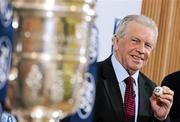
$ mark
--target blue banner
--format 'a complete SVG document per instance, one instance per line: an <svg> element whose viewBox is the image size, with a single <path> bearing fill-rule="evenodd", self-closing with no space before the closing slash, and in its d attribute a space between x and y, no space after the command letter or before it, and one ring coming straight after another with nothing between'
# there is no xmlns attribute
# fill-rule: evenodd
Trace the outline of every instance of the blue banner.
<svg viewBox="0 0 180 122"><path fill-rule="evenodd" d="M114 23L114 27L113 34L115 34L117 30L118 26L121 21L121 19L117 18L115 18Z"/></svg>

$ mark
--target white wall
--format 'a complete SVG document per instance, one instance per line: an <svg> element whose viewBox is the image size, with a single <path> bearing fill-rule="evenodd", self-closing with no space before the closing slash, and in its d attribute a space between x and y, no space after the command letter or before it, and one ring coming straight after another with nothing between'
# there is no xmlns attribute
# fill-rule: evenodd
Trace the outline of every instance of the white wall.
<svg viewBox="0 0 180 122"><path fill-rule="evenodd" d="M141 10L141 8L142 0L97 0L96 9L97 17L95 22L97 27L99 31L99 41L98 61L104 60L106 58L111 54L112 37L113 33L114 25L114 19L117 18L122 18L127 15L130 14L140 14Z"/></svg>

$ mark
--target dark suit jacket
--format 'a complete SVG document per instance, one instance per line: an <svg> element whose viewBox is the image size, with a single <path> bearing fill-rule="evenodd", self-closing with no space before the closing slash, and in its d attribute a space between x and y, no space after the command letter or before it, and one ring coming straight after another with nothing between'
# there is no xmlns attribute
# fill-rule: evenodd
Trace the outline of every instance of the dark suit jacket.
<svg viewBox="0 0 180 122"><path fill-rule="evenodd" d="M124 122L123 102L118 83L111 61L111 60L110 56L109 58L102 62L98 62L98 78L96 86L96 96L94 110L95 108L94 115L94 122ZM149 99L152 94L153 90L155 86L155 83L154 83L144 75L140 72L138 80L139 88L139 101L138 118L138 122L158 122L158 120L157 119L153 117L153 111L152 111Z"/></svg>
<svg viewBox="0 0 180 122"><path fill-rule="evenodd" d="M170 113L169 115L172 122L180 122L180 94L179 96L180 92L180 71L176 71L178 72L175 72L166 76L163 80L162 83L162 85L168 86L170 89L174 91L174 95L172 109L171 107Z"/></svg>

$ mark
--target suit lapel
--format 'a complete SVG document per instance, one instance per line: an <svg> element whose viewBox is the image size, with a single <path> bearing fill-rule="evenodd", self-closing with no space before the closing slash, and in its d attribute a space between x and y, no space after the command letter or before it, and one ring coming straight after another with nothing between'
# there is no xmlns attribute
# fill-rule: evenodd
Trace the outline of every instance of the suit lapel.
<svg viewBox="0 0 180 122"><path fill-rule="evenodd" d="M103 64L105 68L103 70L103 74L105 78L104 83L105 88L110 98L111 106L112 104L113 110L114 110L117 117L117 121L124 121L123 103L122 97L120 91L119 85L114 71L111 61L111 60L110 56L104 63L105 64Z"/></svg>
<svg viewBox="0 0 180 122"><path fill-rule="evenodd" d="M152 116L151 106L150 103L149 99L151 95L151 92L149 88L149 83L148 85L146 78L145 80L140 72L138 80L139 90L139 105L138 110L139 108L138 113L138 121L144 119L142 120L147 119L148 119L148 117Z"/></svg>

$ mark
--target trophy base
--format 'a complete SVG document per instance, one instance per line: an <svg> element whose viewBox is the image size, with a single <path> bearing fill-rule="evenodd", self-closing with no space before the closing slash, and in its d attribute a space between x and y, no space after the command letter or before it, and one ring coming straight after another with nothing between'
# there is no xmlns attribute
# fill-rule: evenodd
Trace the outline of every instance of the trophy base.
<svg viewBox="0 0 180 122"><path fill-rule="evenodd" d="M13 111L13 114L16 116L17 120L17 121L22 122L60 122L60 119L64 118L66 114L60 110L59 109L57 110L49 108L42 106L37 106L35 107L31 110L27 110L17 109Z"/></svg>

